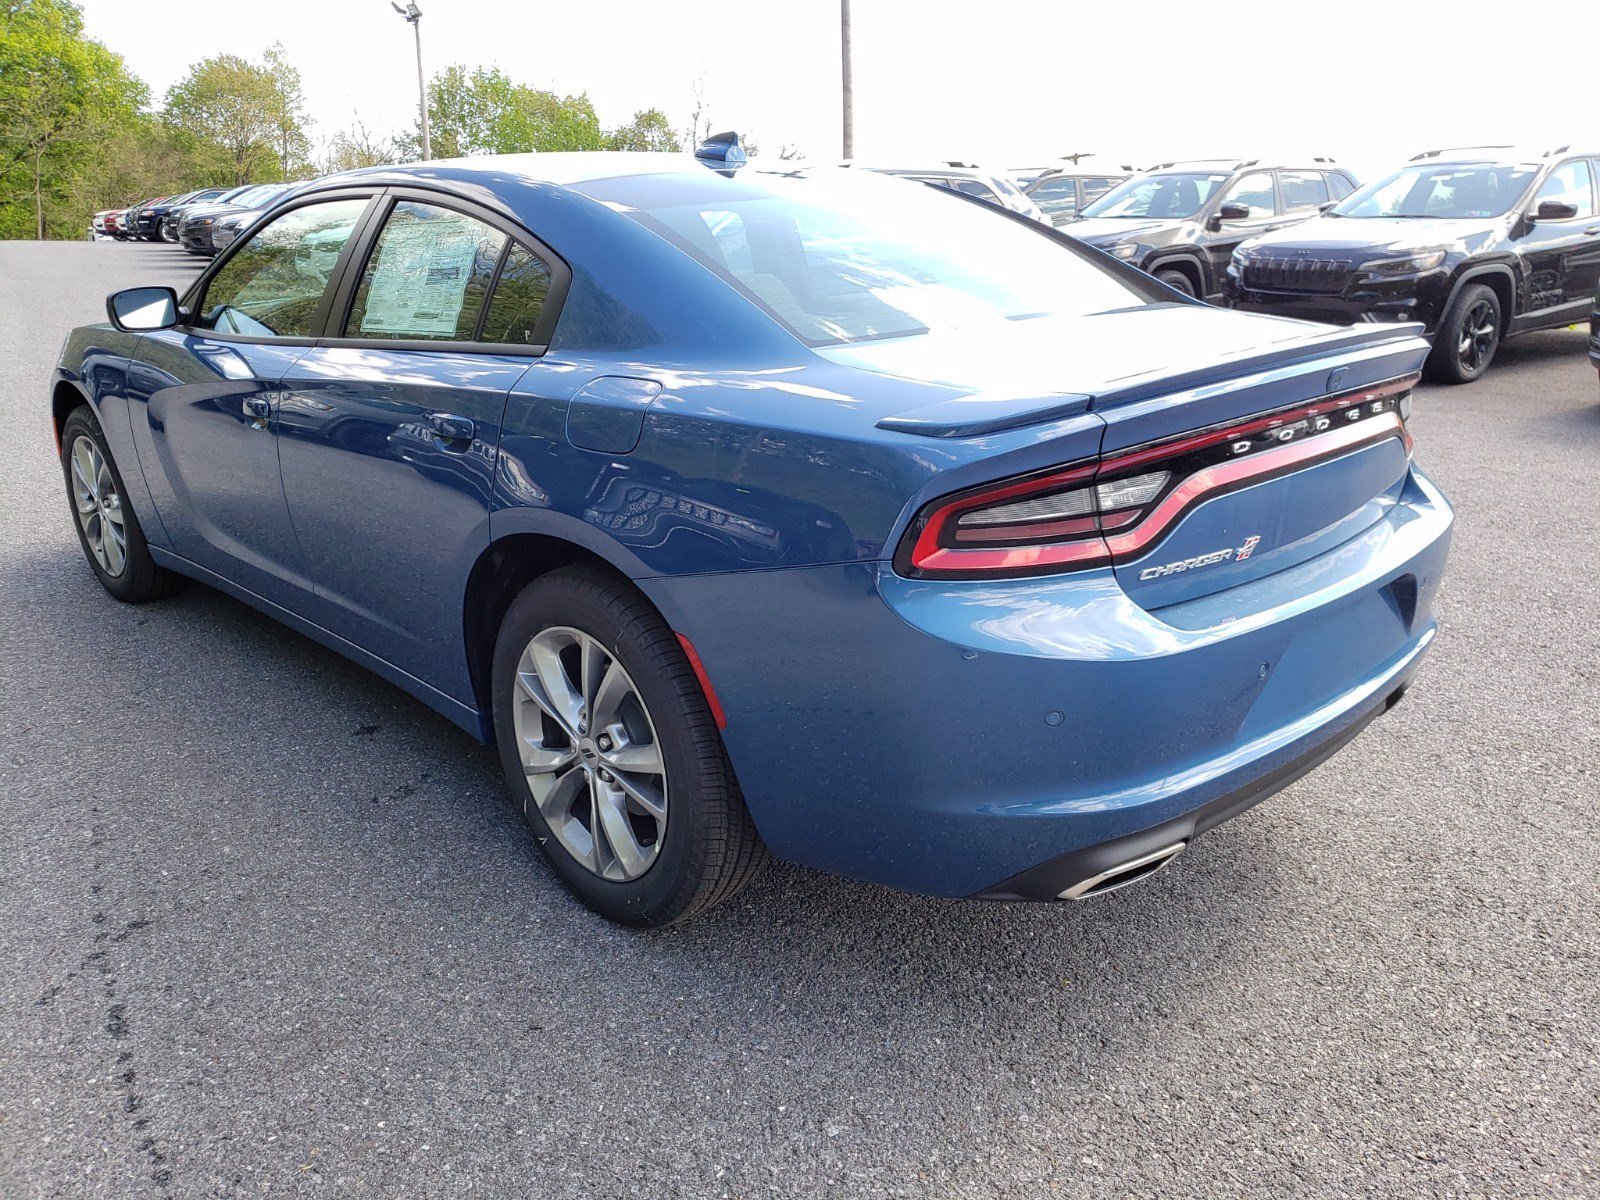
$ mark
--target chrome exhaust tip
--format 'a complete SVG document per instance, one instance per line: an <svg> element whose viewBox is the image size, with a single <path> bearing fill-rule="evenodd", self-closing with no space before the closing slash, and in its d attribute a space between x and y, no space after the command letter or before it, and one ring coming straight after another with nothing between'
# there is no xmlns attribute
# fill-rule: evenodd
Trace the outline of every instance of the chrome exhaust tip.
<svg viewBox="0 0 1600 1200"><path fill-rule="evenodd" d="M1177 842L1119 864L1079 882L1058 894L1058 900L1080 900L1102 895L1131 885L1155 874L1183 852L1187 845L1187 840Z"/></svg>

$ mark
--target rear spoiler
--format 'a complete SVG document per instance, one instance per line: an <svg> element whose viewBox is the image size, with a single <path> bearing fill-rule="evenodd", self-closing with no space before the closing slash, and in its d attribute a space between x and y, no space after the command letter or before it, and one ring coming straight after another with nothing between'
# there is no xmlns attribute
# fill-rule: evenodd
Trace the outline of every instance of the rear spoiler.
<svg viewBox="0 0 1600 1200"><path fill-rule="evenodd" d="M1424 326L1409 324L1363 325L1331 330L1327 336L1289 348L1262 351L1179 374L1152 376L1097 395L1064 392L1032 397L1011 397L979 392L881 418L875 425L880 429L931 438L959 438L983 436L1056 421L1087 412L1102 411L1161 396L1173 395L1199 386L1223 383L1269 369L1294 369L1319 360L1328 360L1330 368L1390 354L1419 338Z"/></svg>

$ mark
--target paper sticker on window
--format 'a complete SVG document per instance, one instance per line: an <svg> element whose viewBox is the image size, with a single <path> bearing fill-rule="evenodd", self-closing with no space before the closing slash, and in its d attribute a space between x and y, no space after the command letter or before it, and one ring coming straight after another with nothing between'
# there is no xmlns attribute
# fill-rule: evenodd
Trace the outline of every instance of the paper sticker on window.
<svg viewBox="0 0 1600 1200"><path fill-rule="evenodd" d="M462 214L419 204L400 204L381 235L374 264L369 265L357 330L361 335L449 339L470 337L482 299L483 278L498 257L503 235Z"/></svg>

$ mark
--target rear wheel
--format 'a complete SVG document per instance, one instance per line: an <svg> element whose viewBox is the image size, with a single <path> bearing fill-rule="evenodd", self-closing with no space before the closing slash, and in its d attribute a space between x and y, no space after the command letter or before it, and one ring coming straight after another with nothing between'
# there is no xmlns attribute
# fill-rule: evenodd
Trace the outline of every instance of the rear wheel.
<svg viewBox="0 0 1600 1200"><path fill-rule="evenodd" d="M136 515L127 501L127 491L92 409L84 404L70 413L61 430L62 466L79 536L86 557L104 589L119 601L140 603L166 595L175 587L178 578L154 563Z"/></svg>
<svg viewBox="0 0 1600 1200"><path fill-rule="evenodd" d="M1435 336L1433 348L1427 362L1428 375L1433 381L1455 384L1473 382L1486 371L1494 357L1502 336L1502 313L1498 296L1490 287L1479 284L1471 284L1463 288L1450 307Z"/></svg>
<svg viewBox="0 0 1600 1200"><path fill-rule="evenodd" d="M563 568L535 580L511 604L497 638L492 681L496 735L503 769L530 828L565 885L588 906L609 919L638 926L662 926L682 921L729 897L749 882L767 856L746 810L705 697L675 635L650 605L627 584L591 568Z"/></svg>
<svg viewBox="0 0 1600 1200"><path fill-rule="evenodd" d="M1192 298L1197 298L1197 291L1189 276L1181 270L1170 268L1156 270L1154 276L1157 280Z"/></svg>

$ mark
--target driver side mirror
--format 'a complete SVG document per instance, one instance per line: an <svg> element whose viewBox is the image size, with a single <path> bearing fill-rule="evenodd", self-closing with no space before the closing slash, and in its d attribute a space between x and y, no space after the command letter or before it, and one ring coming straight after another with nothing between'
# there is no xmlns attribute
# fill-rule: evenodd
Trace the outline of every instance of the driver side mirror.
<svg viewBox="0 0 1600 1200"><path fill-rule="evenodd" d="M1334 208L1340 202L1335 200L1330 200L1319 205L1317 209L1319 214L1325 214Z"/></svg>
<svg viewBox="0 0 1600 1200"><path fill-rule="evenodd" d="M1217 232L1221 230L1225 222L1247 220L1250 216L1250 209L1248 205L1230 202L1222 204L1206 223L1207 229L1212 232Z"/></svg>
<svg viewBox="0 0 1600 1200"><path fill-rule="evenodd" d="M1571 219L1578 216L1578 206L1566 202L1554 200L1546 200L1539 203L1533 215L1533 219L1539 221L1557 221Z"/></svg>
<svg viewBox="0 0 1600 1200"><path fill-rule="evenodd" d="M107 313L114 327L123 332L144 332L170 328L178 324L179 312L177 296L173 288L152 286L127 289L111 294L107 300Z"/></svg>

